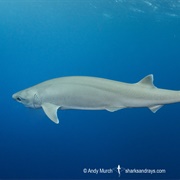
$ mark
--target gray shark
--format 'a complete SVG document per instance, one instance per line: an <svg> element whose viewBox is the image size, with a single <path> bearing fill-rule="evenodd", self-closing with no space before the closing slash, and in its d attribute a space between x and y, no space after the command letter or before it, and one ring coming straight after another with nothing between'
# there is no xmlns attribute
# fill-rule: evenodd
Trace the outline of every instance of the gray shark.
<svg viewBox="0 0 180 180"><path fill-rule="evenodd" d="M115 81L101 78L84 76L74 76L57 78L46 81L16 93L12 96L16 101L23 104L28 107L35 108L42 108L47 116L54 122L58 124L59 120L57 116L57 109L70 109L93 110L106 110L112 112L125 108L142 107L148 107L151 111L155 113L159 109L165 104L180 102L180 91L161 89L154 86L153 81L153 75L149 75L144 78L138 82L133 84Z"/></svg>

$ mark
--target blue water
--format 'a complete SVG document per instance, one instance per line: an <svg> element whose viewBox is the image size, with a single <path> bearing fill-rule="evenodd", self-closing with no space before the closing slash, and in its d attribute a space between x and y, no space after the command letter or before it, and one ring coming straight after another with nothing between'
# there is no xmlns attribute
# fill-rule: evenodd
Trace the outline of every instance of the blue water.
<svg viewBox="0 0 180 180"><path fill-rule="evenodd" d="M49 120L41 109L36 110L27 108L12 99L12 94L16 92L51 78L74 75L84 75L102 77L132 83L136 82L148 74L154 74L154 82L156 86L161 88L179 90L180 64L180 0L167 0L161 1L153 0L79 0L36 1L2 0L0 4L0 90L0 179L26 179L118 179L118 172L99 174L83 173L83 169L115 168L119 165L125 169L165 169L166 173L151 174L147 173L126 173L122 170L120 179L180 179L180 119L180 104L166 105L154 115L148 108L125 109L113 113L102 111L60 110L58 114L60 121L59 126Z"/></svg>

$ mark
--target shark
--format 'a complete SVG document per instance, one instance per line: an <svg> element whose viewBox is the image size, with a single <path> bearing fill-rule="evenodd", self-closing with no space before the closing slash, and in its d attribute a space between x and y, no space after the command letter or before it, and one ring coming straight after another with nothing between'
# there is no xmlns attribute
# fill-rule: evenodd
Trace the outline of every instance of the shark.
<svg viewBox="0 0 180 180"><path fill-rule="evenodd" d="M135 83L128 83L111 80L97 77L81 76L70 76L57 78L45 81L41 83L20 91L12 95L12 98L21 103L27 107L34 108L42 108L47 116L55 123L58 124L59 120L57 114L57 109L68 109L91 110L106 110L112 112L126 108L134 108L147 107L154 113L162 107L163 105L173 103L180 102L180 91L163 89L157 88L153 83L153 76L154 75L150 74L139 81Z"/></svg>

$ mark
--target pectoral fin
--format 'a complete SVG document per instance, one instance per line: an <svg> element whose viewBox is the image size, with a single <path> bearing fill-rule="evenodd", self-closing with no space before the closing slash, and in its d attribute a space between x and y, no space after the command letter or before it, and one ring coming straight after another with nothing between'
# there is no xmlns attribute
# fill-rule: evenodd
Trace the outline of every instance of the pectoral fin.
<svg viewBox="0 0 180 180"><path fill-rule="evenodd" d="M51 120L55 123L58 124L59 122L59 120L57 116L57 111L60 106L55 105L50 103L44 103L43 102L42 107L45 113L50 119Z"/></svg>
<svg viewBox="0 0 180 180"><path fill-rule="evenodd" d="M154 113L155 113L164 105L155 105L157 106L153 106L149 107L150 110Z"/></svg>

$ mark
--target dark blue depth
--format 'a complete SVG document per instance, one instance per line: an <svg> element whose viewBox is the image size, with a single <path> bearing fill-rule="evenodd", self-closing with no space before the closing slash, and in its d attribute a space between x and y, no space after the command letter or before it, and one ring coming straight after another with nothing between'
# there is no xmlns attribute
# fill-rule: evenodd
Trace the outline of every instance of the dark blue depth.
<svg viewBox="0 0 180 180"><path fill-rule="evenodd" d="M118 179L118 174L83 174L83 168L113 168L119 165L125 168L134 169L166 169L166 174L126 174L122 172L120 179L180 179L180 168L180 121L179 104L166 105L155 114L146 108L126 109L112 113L103 111L58 110L60 124L56 125L48 119L42 110L29 109L14 101L11 96L16 92L51 78L74 75L82 75L102 77L132 83L136 82L148 74L154 74L154 84L161 88L179 90L180 64L180 1L166 0L161 2L152 0L140 1L108 0L83 0L74 1L68 0L50 1L12 1L0 1L0 94L0 179L26 179Z"/></svg>

